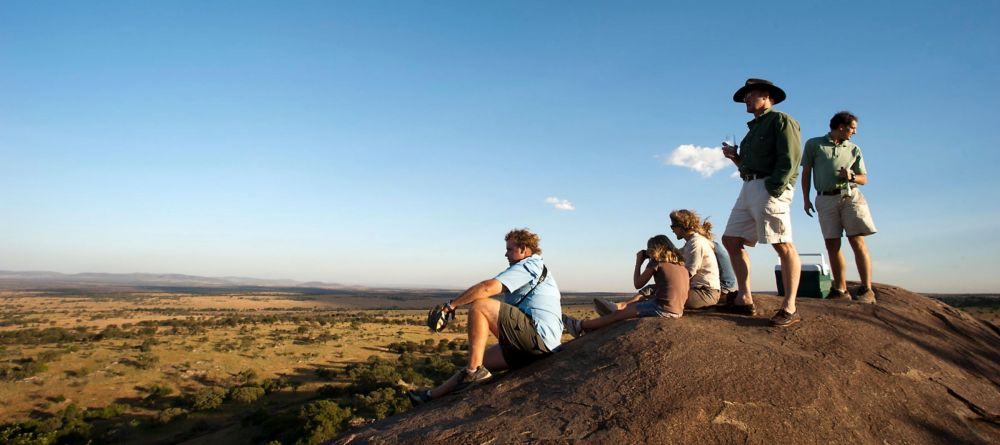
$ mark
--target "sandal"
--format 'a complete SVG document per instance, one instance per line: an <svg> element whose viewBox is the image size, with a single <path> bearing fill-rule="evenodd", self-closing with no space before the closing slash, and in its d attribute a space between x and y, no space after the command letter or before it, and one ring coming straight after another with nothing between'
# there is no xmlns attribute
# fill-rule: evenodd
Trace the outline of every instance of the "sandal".
<svg viewBox="0 0 1000 445"><path fill-rule="evenodd" d="M779 309L775 314L770 320L773 325L779 327L786 327L801 321L801 318L798 313L790 313L783 309Z"/></svg>

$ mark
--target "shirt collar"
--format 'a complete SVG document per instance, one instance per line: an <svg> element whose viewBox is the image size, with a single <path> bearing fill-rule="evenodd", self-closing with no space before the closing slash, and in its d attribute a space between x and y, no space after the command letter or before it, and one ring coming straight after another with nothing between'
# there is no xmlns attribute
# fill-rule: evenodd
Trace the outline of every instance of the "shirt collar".
<svg viewBox="0 0 1000 445"><path fill-rule="evenodd" d="M752 128L755 123L759 120L765 117L768 113L772 112L773 108L768 108L763 111L759 117L756 117L752 120L746 123L749 128Z"/></svg>

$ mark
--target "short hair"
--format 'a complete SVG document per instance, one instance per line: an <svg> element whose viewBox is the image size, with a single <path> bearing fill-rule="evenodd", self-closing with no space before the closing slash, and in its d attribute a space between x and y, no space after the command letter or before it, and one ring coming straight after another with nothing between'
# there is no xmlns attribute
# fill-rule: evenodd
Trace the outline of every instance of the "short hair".
<svg viewBox="0 0 1000 445"><path fill-rule="evenodd" d="M666 262L676 264L683 266L684 262L681 254L666 235L661 234L650 238L647 242L647 252L650 258L658 262Z"/></svg>
<svg viewBox="0 0 1000 445"><path fill-rule="evenodd" d="M525 227L524 229L514 229L507 233L505 237L505 241L513 242L516 247L523 248L528 248L535 254L540 254L542 251L539 246L540 238Z"/></svg>
<svg viewBox="0 0 1000 445"><path fill-rule="evenodd" d="M676 225L682 229L685 233L697 233L710 240L714 239L711 231L713 226L706 218L703 222L696 212L686 209L679 209L671 212L669 216L672 226Z"/></svg>
<svg viewBox="0 0 1000 445"><path fill-rule="evenodd" d="M841 125L850 126L850 123L858 121L858 117L848 111L840 111L833 116L830 121L829 125L831 130L837 130Z"/></svg>

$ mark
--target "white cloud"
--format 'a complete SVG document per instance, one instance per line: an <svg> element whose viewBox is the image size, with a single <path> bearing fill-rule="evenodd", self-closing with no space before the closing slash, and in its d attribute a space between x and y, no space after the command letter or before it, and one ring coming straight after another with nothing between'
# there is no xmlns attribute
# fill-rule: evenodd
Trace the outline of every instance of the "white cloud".
<svg viewBox="0 0 1000 445"><path fill-rule="evenodd" d="M571 202L564 199L560 199L556 197L549 197L544 201L547 203L554 206L557 210L571 211L576 209Z"/></svg>
<svg viewBox="0 0 1000 445"><path fill-rule="evenodd" d="M731 161L725 158L720 147L702 147L689 144L685 144L679 146L670 153L663 157L663 162L668 165L686 167L699 173L704 177L710 177L716 172L731 165Z"/></svg>

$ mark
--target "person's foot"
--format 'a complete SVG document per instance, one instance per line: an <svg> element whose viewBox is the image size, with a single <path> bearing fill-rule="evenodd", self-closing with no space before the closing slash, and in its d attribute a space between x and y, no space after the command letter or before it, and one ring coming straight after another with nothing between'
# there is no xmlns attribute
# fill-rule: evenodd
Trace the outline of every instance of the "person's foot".
<svg viewBox="0 0 1000 445"><path fill-rule="evenodd" d="M572 337L577 338L584 334L581 320L580 320L565 314L563 314L562 319L564 326L566 330Z"/></svg>
<svg viewBox="0 0 1000 445"><path fill-rule="evenodd" d="M410 399L411 403L414 407L428 402L432 400L430 390L426 389L407 390L407 395Z"/></svg>
<svg viewBox="0 0 1000 445"><path fill-rule="evenodd" d="M798 313L790 313L783 309L779 309L775 314L770 320L773 326L780 327L786 327L801 321L801 318Z"/></svg>
<svg viewBox="0 0 1000 445"><path fill-rule="evenodd" d="M596 298L593 301L594 307L596 312L601 316L607 315L615 312L619 309L615 303L604 299Z"/></svg>
<svg viewBox="0 0 1000 445"><path fill-rule="evenodd" d="M871 288L865 287L858 290L856 300L859 302L867 304L875 304L876 300L874 291Z"/></svg>
<svg viewBox="0 0 1000 445"><path fill-rule="evenodd" d="M456 393L464 391L478 384L490 379L492 375L489 370L482 366L480 366L474 370L463 369L461 378L453 390Z"/></svg>
<svg viewBox="0 0 1000 445"><path fill-rule="evenodd" d="M829 292L824 299L833 300L850 300L851 298L847 291L843 290L835 289L831 288Z"/></svg>

